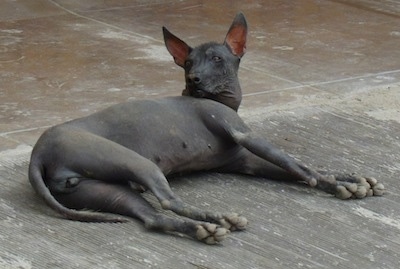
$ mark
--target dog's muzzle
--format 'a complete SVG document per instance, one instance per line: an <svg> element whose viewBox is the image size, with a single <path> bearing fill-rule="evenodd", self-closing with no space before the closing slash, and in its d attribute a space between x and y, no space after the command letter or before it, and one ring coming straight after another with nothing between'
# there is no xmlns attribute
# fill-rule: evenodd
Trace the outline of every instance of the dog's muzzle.
<svg viewBox="0 0 400 269"><path fill-rule="evenodd" d="M206 98L212 95L208 92L200 88L192 88L186 87L186 88L182 93L183 96L191 96L197 98Z"/></svg>
<svg viewBox="0 0 400 269"><path fill-rule="evenodd" d="M194 97L198 98L202 98L206 97L207 93L201 89L195 89L192 94Z"/></svg>

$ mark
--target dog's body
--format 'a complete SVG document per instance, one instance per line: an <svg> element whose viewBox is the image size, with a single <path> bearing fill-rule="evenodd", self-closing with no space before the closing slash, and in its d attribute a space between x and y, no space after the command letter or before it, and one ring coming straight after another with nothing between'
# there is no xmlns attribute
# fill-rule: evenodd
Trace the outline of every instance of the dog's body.
<svg viewBox="0 0 400 269"><path fill-rule="evenodd" d="M373 179L349 175L323 175L298 163L252 132L236 113L241 101L241 92L237 76L240 59L245 51L247 28L244 16L238 13L223 44L207 43L193 49L164 28L164 37L167 48L177 64L185 69L186 87L183 96L152 100L140 100L116 105L92 115L56 126L46 131L38 141L32 153L29 174L31 184L48 205L69 219L85 221L124 221L125 219L101 212L113 213L141 219L148 228L183 233L210 244L221 241L230 230L240 230L245 228L248 220L236 214L224 214L202 211L183 202L171 191L166 176L197 171L214 171L246 174L269 178L290 178L301 181L344 199L382 194L384 186ZM165 216L157 212L139 195L142 188L149 189L157 198L163 207L190 219L185 220Z"/></svg>

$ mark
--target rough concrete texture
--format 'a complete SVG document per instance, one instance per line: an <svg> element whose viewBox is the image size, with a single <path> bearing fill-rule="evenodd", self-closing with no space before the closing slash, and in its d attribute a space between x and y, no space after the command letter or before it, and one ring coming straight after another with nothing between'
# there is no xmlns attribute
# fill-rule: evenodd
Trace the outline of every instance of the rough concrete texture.
<svg viewBox="0 0 400 269"><path fill-rule="evenodd" d="M291 268L398 268L400 264L400 59L400 3L392 0L374 1L370 0L294 1L275 0L267 1L136 1L6 0L0 2L0 268ZM34 193L27 180L27 167L31 149L41 133L49 126L96 111L104 107L130 99L155 98L180 94L184 84L182 71L175 65L163 45L161 31L162 24L192 45L211 40L222 41L235 14L239 10L245 13L250 27L248 49L243 59L240 74L244 96L240 113L250 126L296 158L315 168L353 172L375 177L385 184L387 191L383 197L344 201L302 186L235 175L201 174L183 177L171 183L174 191L189 204L211 210L239 212L250 220L247 231L233 233L219 246L208 246L186 238L146 231L137 220L122 224L82 223L62 219L45 205ZM145 197L158 206L152 194L146 193Z"/></svg>

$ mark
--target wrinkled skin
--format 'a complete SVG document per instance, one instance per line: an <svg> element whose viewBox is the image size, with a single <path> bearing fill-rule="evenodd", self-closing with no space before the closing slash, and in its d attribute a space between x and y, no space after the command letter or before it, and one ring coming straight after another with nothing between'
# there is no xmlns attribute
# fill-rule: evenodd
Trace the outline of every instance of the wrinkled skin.
<svg viewBox="0 0 400 269"><path fill-rule="evenodd" d="M208 244L218 243L232 231L245 229L247 222L245 218L234 213L205 212L187 204L174 194L165 177L197 171L213 171L245 174L274 179L290 179L302 182L343 199L382 195L384 187L374 179L346 174L319 173L297 162L279 150L249 128L236 113L241 101L241 91L237 75L240 61L245 52L247 31L247 25L243 14L239 13L233 21L223 44L208 43L192 48L163 27L165 44L177 64L185 69L186 86L181 96L150 100L139 100L115 105L97 113L50 128L42 135L33 149L29 170L29 178L33 187L49 206L68 219L83 221L114 222L125 221L125 216L141 220L147 228L182 233ZM173 218L159 213L140 195L141 191L149 189L157 198L163 207L189 219Z"/></svg>

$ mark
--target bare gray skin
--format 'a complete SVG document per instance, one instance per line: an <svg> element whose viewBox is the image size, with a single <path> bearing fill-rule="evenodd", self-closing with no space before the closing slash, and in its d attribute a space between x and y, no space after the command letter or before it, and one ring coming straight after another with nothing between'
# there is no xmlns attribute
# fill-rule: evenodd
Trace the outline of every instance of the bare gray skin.
<svg viewBox="0 0 400 269"><path fill-rule="evenodd" d="M163 27L165 44L176 64L185 69L186 87L181 96L150 100L139 100L115 105L97 113L50 128L42 135L33 149L29 170L29 179L33 187L49 206L66 218L74 220L97 222L120 222L128 220L123 216L139 219L147 228L184 234L208 244L221 242L231 231L246 229L247 219L235 213L207 212L185 203L171 190L166 177L196 171L210 171L238 173L273 179L290 179L304 182L341 199L358 198L383 195L384 186L372 178L346 174L319 173L299 163L272 145L263 137L251 131L237 114L242 95L237 75L240 61L245 52L247 31L247 25L243 14L239 13L234 19L223 44L208 43L192 48ZM159 213L140 195L144 189L150 190L158 199L163 209L170 210L189 219L173 218Z"/></svg>

